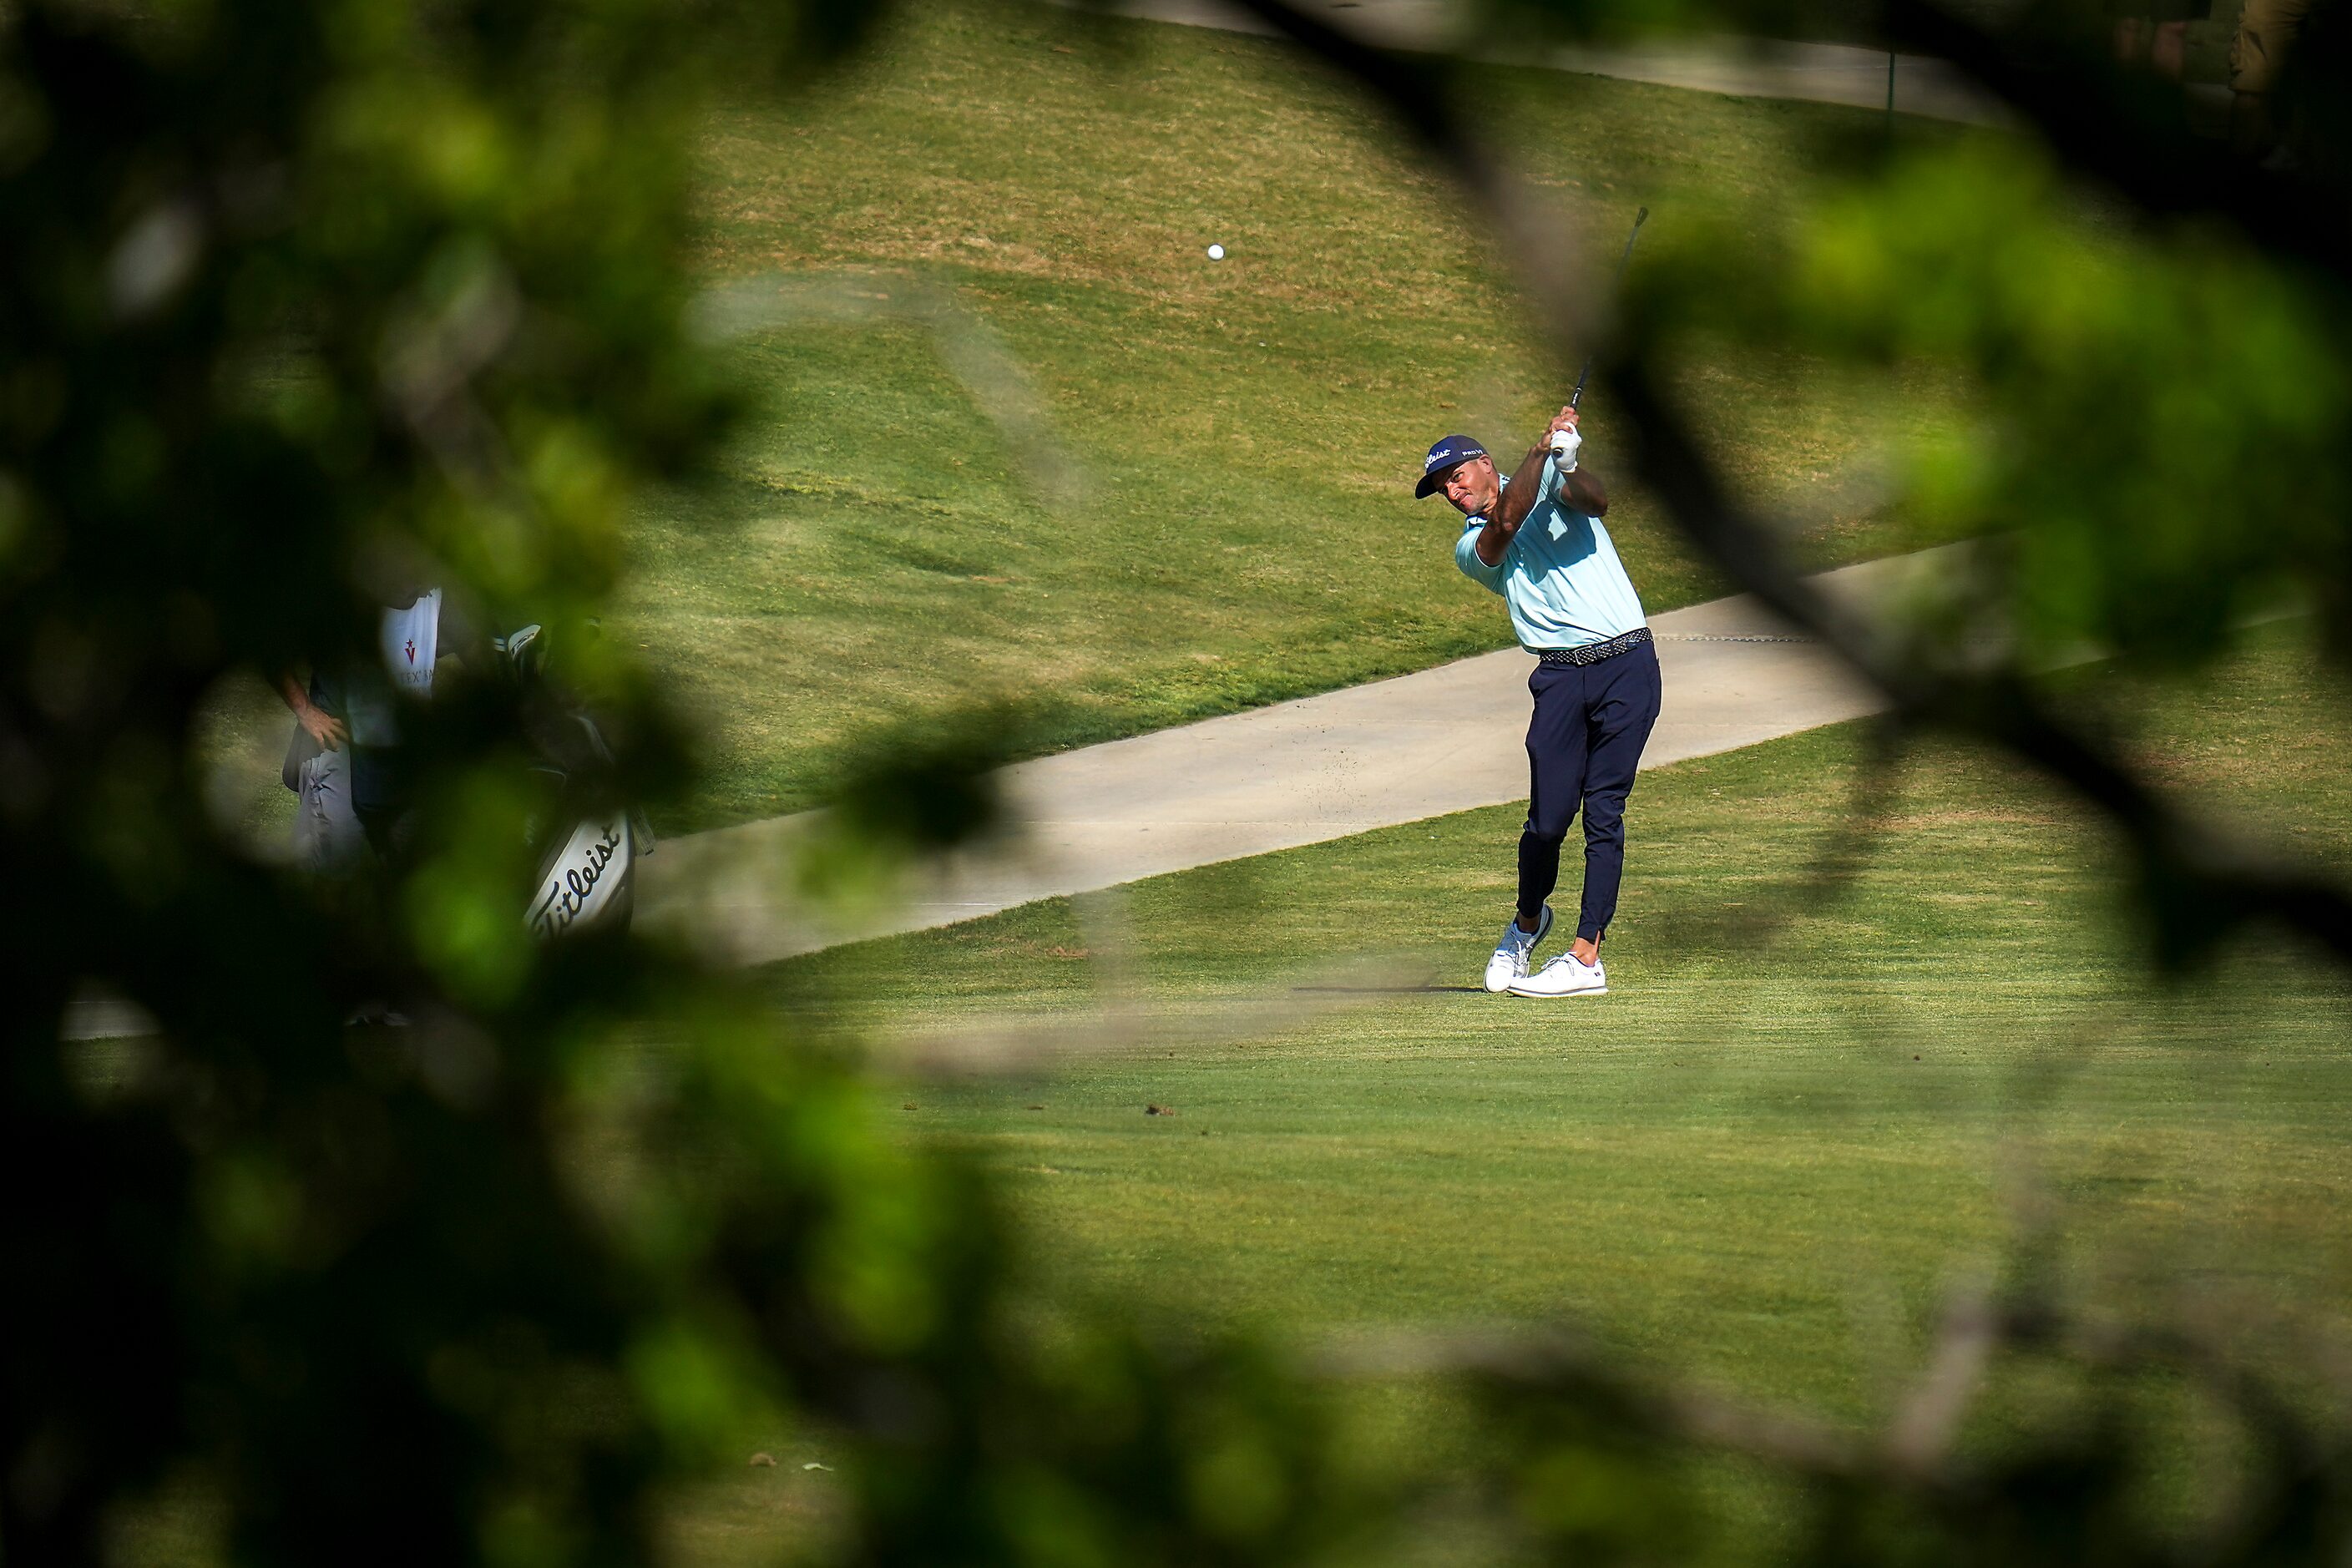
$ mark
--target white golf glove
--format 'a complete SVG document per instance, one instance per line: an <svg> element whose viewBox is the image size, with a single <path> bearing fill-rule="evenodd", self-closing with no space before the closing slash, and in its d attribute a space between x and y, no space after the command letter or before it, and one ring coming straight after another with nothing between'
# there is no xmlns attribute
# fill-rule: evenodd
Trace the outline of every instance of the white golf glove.
<svg viewBox="0 0 2352 1568"><path fill-rule="evenodd" d="M1574 472L1577 467L1577 456L1581 445L1582 437L1575 429L1565 429L1554 433L1550 439L1551 449L1556 454L1559 469L1562 473Z"/></svg>

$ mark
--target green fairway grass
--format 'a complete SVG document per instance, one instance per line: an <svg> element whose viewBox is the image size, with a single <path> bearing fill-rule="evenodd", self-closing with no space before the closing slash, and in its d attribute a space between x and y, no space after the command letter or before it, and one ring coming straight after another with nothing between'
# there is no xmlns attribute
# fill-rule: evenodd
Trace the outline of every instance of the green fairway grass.
<svg viewBox="0 0 2352 1568"><path fill-rule="evenodd" d="M985 695L1032 698L1048 708L1027 749L1054 749L1391 675L1504 643L1498 607L1452 569L1453 512L1408 494L1426 445L1457 426L1521 451L1574 375L1530 351L1516 296L1444 182L1394 153L1390 132L1272 40L1034 8L953 5L911 11L864 64L803 104L725 112L706 140L704 269L734 322L767 322L730 341L765 404L717 484L649 503L635 525L624 624L709 726L711 772L669 822L686 828L809 805L845 739L873 724ZM1801 201L1825 136L1877 124L1874 115L1829 106L1745 100L1546 71L1492 70L1493 131L1591 236L1590 253L1559 258L1601 287L1636 205L1652 207L1651 245L1703 214ZM1740 480L1800 513L1808 557L1825 564L1935 542L1880 506L1882 453L1949 417L1957 389L1926 367L1848 377L1810 362L1715 353L1676 372ZM1610 524L1652 609L1718 593L1645 497L1622 485ZM1621 480L1606 392L1589 401L1591 467ZM1916 125L1925 139L1985 133Z"/></svg>
<svg viewBox="0 0 2352 1568"><path fill-rule="evenodd" d="M2075 1297L2111 1310L2161 1310L2184 1292L2243 1324L2313 1315L2338 1328L2352 1293L2352 1060L2343 978L2270 933L2221 943L2170 985L2149 976L2137 929L2118 919L2116 848L2047 790L1990 756L1937 745L1911 752L1847 883L1832 892L1811 875L1858 784L1864 731L1846 725L1644 774L1629 812L1632 854L1606 998L1535 1002L1471 990L1510 906L1517 808L1472 812L793 961L771 972L780 1005L933 1049L968 1034L1045 1024L1073 1030L1081 1054L1059 1068L890 1083L908 1132L970 1149L1005 1177L1055 1267L1093 1288L1202 1321L1303 1333L1568 1316L1650 1365L1850 1421L1883 1415L1947 1290L2048 1226L2050 1266ZM2179 787L2343 868L2352 868L2352 783L2344 775L2345 706L2287 630L2272 630L2258 653L2186 690L2085 678L2081 700L2135 715L2135 745ZM1316 1012L1223 1038L1219 1019L1265 1003Z"/></svg>

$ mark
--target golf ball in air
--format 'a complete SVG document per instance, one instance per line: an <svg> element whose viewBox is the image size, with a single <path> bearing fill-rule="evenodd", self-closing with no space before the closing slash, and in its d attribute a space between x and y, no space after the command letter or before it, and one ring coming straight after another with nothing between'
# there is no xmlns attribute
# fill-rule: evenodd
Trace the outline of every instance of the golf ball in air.
<svg viewBox="0 0 2352 1568"><path fill-rule="evenodd" d="M1212 243L1207 248L1206 254L1211 260L1222 260L1225 254L1224 247L1220 244Z"/></svg>

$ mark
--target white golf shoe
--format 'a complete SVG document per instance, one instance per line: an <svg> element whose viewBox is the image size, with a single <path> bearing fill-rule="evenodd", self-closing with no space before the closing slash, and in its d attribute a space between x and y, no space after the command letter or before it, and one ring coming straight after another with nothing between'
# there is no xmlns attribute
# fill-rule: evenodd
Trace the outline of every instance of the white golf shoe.
<svg viewBox="0 0 2352 1568"><path fill-rule="evenodd" d="M1603 994L1608 990L1603 967L1599 963L1586 964L1569 952L1559 955L1533 975L1522 975L1506 987L1512 994L1531 997L1586 996Z"/></svg>
<svg viewBox="0 0 2352 1568"><path fill-rule="evenodd" d="M1542 942L1553 925L1553 911L1549 904L1542 906L1537 931L1531 934L1518 929L1516 915L1508 924L1485 971L1484 985L1487 992L1501 994L1529 976L1532 952Z"/></svg>

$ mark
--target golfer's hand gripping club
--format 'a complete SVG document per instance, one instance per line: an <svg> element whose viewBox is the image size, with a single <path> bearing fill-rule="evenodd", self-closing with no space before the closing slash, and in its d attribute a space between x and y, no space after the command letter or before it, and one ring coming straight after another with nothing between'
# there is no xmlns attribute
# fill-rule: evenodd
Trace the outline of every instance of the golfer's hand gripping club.
<svg viewBox="0 0 2352 1568"><path fill-rule="evenodd" d="M1563 409L1550 423L1541 442L1557 458L1562 473L1575 472L1582 438L1579 430L1579 416L1572 405Z"/></svg>

